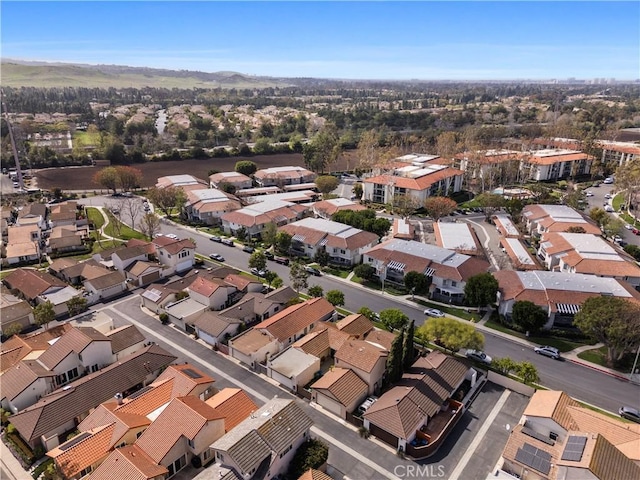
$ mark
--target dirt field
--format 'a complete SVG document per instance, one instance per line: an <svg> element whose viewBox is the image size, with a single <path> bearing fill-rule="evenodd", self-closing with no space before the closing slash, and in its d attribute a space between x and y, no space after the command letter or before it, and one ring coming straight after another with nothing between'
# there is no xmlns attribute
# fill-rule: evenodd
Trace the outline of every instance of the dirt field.
<svg viewBox="0 0 640 480"><path fill-rule="evenodd" d="M249 160L255 162L259 169L286 165L304 166L303 156L299 154L279 154L248 157L214 158L207 159L160 162L150 162L132 165L143 172L143 187L150 187L155 185L158 177L170 175L189 174L207 180L208 178L207 172L213 169L220 171L233 171L236 162L243 160ZM92 179L94 175L101 167L64 167L38 170L35 174L39 188L48 190L58 187L64 190L83 190L87 191L98 190L99 186L93 183ZM353 152L349 152L340 158L336 164L332 166L331 171L341 171L347 168L349 162L353 169L354 161L347 162L353 156Z"/></svg>

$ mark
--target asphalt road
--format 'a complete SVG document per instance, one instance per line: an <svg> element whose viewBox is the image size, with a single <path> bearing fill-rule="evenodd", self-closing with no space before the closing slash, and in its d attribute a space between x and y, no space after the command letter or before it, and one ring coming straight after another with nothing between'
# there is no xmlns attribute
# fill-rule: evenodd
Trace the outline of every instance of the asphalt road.
<svg viewBox="0 0 640 480"><path fill-rule="evenodd" d="M556 361L535 354L529 347L525 347L520 343L487 333L485 337L485 350L493 357L509 357L517 361L530 360L538 369L542 384L553 389L562 389L572 396L580 400L614 412L622 405L638 406L640 402L640 387L592 369L566 361ZM309 286L318 285L326 291L333 289L341 290L345 295L345 308L355 312L363 306L367 306L376 312L388 308L399 308L420 326L425 320L422 307L412 307L401 302L388 293L373 292L328 276L309 276ZM244 252L238 247L230 247L210 241L208 236L180 226L162 224L161 229L162 233L173 233L181 237L195 238L198 252L207 256L211 253L220 253L229 265L246 270L249 254ZM268 260L268 268L278 274L285 282L289 284L289 268Z"/></svg>
<svg viewBox="0 0 640 480"><path fill-rule="evenodd" d="M588 202L588 206L585 211L588 213L590 209L596 207L603 208L605 203L610 204L611 200L609 199L605 199L605 195L609 193L612 197L615 196L616 190L615 184L603 184L601 183L599 187L592 187L586 190L594 195L586 198ZM630 230L624 229L620 235L626 243L640 246L640 236L634 235Z"/></svg>

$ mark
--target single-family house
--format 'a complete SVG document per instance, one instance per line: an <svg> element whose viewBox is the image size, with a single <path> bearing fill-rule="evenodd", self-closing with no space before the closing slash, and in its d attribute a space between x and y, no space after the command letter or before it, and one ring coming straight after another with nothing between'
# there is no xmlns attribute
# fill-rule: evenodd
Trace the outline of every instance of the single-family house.
<svg viewBox="0 0 640 480"><path fill-rule="evenodd" d="M39 261L40 257L44 253L41 248L41 229L36 225L25 225L23 226L12 226L8 227L8 239L5 250L6 257L5 262L9 265L15 265L20 263L33 262Z"/></svg>
<svg viewBox="0 0 640 480"><path fill-rule="evenodd" d="M137 327L133 325L123 325L125 326L118 327L105 333L105 336L110 340L113 359L113 361L117 361L121 358L130 355L147 344L146 339Z"/></svg>
<svg viewBox="0 0 640 480"><path fill-rule="evenodd" d="M141 384L146 385L156 378L159 372L174 361L177 358L155 344L139 350L115 363L103 369L80 378L62 388L42 397L38 402L12 416L12 423L24 441L34 448L40 445L49 450L60 444L60 436L73 429L95 408L101 403L112 398L117 394L125 394Z"/></svg>
<svg viewBox="0 0 640 480"><path fill-rule="evenodd" d="M633 259L620 253L615 249L600 236L590 234L558 232L548 232L541 235L538 251L538 257L549 270L571 273L581 273L614 278L625 281L636 287L640 287L640 268Z"/></svg>
<svg viewBox="0 0 640 480"><path fill-rule="evenodd" d="M16 223L17 226L36 225L41 230L45 230L49 227L46 220L47 214L47 206L41 203L34 202L26 205L18 209Z"/></svg>
<svg viewBox="0 0 640 480"><path fill-rule="evenodd" d="M54 254L66 253L85 249L84 240L86 234L86 230L78 230L74 224L69 226L59 226L53 227L49 236L46 241L47 252Z"/></svg>
<svg viewBox="0 0 640 480"><path fill-rule="evenodd" d="M358 376L354 371L349 369L336 367L332 369L311 385L312 393L312 401L334 414L343 419L357 408L366 397L369 389L367 383Z"/></svg>
<svg viewBox="0 0 640 480"><path fill-rule="evenodd" d="M271 378L294 393L308 384L320 370L320 359L312 354L307 353L303 350L290 346L283 351L270 357L267 362L267 376Z"/></svg>
<svg viewBox="0 0 640 480"><path fill-rule="evenodd" d="M536 204L525 206L522 213L522 217L525 223L527 232L533 235L538 236L548 232L566 232L572 228L583 228L585 233L601 235L601 229L592 221L579 212L568 206L564 205L556 205Z"/></svg>
<svg viewBox="0 0 640 480"><path fill-rule="evenodd" d="M127 290L125 277L120 271L113 271L111 272L106 272L104 275L90 279L85 280L83 284L88 295L88 303L92 303L107 299L110 299L119 295Z"/></svg>
<svg viewBox="0 0 640 480"><path fill-rule="evenodd" d="M374 267L380 280L386 282L403 283L405 274L410 271L416 271L432 278L430 293L432 298L441 301L461 304L464 297L464 288L469 278L480 273L488 271L490 265L485 259L456 252L448 249L411 240L407 241L395 239L391 239L373 247L363 254L363 262Z"/></svg>
<svg viewBox="0 0 640 480"><path fill-rule="evenodd" d="M253 177L259 187L263 187L276 186L282 189L286 186L295 185L312 184L318 175L302 167L292 166L284 166L257 170L254 174Z"/></svg>
<svg viewBox="0 0 640 480"><path fill-rule="evenodd" d="M281 227L277 230L288 233L292 237L290 251L295 254L312 258L320 251L325 251L329 256L329 262L339 265L350 266L360 263L363 253L378 243L379 239L376 234L358 229L341 223L319 218L308 217Z"/></svg>
<svg viewBox="0 0 640 480"><path fill-rule="evenodd" d="M243 389L237 388L230 388L229 387L221 390L205 402L224 417L225 423L225 433L230 431L247 418L259 408Z"/></svg>
<svg viewBox="0 0 640 480"><path fill-rule="evenodd" d="M325 322L306 335L292 344L292 346L299 349L320 359L321 362L333 357L336 351L340 349L344 343L353 337L339 330L334 322Z"/></svg>
<svg viewBox="0 0 640 480"><path fill-rule="evenodd" d="M17 301L10 304L6 304L1 306L2 313L0 317L0 330L3 332L7 332L19 327L20 331L25 328L35 323L32 306L24 300L17 299Z"/></svg>
<svg viewBox="0 0 640 480"><path fill-rule="evenodd" d="M447 222L439 221L433 223L433 226L436 240L436 244L440 247L455 251L463 254L475 256L480 256L484 255L476 233L468 223L456 222Z"/></svg>
<svg viewBox="0 0 640 480"><path fill-rule="evenodd" d="M189 239L176 240L165 236L160 236L153 239L153 243L156 249L157 260L166 267L165 275L169 273L180 272L193 268L195 257L195 245L193 241Z"/></svg>
<svg viewBox="0 0 640 480"><path fill-rule="evenodd" d="M201 313L208 309L207 306L199 301L189 297L186 297L176 301L166 304L163 311L168 315L168 320L175 326L186 332L195 333L193 322Z"/></svg>
<svg viewBox="0 0 640 480"><path fill-rule="evenodd" d="M454 417L459 419L463 412L463 405L451 398L466 378L470 370L466 365L457 359L435 350L426 357L420 357L398 383L386 392L364 412L364 426L375 436L400 451L407 451L409 445L417 439L427 441L427 445L435 441L443 432L442 427Z"/></svg>
<svg viewBox="0 0 640 480"><path fill-rule="evenodd" d="M340 197L338 198L324 200L314 203L312 209L314 216L319 218L330 219L334 213L345 210L359 211L367 209L366 207L352 200Z"/></svg>
<svg viewBox="0 0 640 480"><path fill-rule="evenodd" d="M224 281L202 277L197 277L187 288L190 298L200 303L213 310L222 310L229 306L230 302L230 297L236 292L236 288L228 284Z"/></svg>
<svg viewBox="0 0 640 480"><path fill-rule="evenodd" d="M533 394L518 424L513 427L498 465L498 474L505 478L533 478L542 480L581 479L609 479L638 478L640 474L640 425L633 425L586 408L561 391L538 390Z"/></svg>
<svg viewBox="0 0 640 480"><path fill-rule="evenodd" d="M214 455L216 466L223 466L234 471L238 477L246 480L259 479L269 480L285 472L298 447L309 438L312 421L296 403L296 401L282 398L274 398L263 406L211 445Z"/></svg>
<svg viewBox="0 0 640 480"><path fill-rule="evenodd" d="M253 293L258 293L262 292L265 288L264 284L261 281L255 280L250 277L236 273L232 273L224 277L224 282L230 286L234 288L239 292L246 294Z"/></svg>
<svg viewBox="0 0 640 480"><path fill-rule="evenodd" d="M61 290L67 286L64 282L47 273L29 269L18 268L7 275L3 280L4 284L13 292L31 303L35 303L38 297Z"/></svg>
<svg viewBox="0 0 640 480"><path fill-rule="evenodd" d="M129 247L123 247L116 250L111 254L111 259L113 263L113 267L120 272L124 273L128 267L138 261L147 261L149 257L147 250L144 246L140 245Z"/></svg>
<svg viewBox="0 0 640 480"><path fill-rule="evenodd" d="M65 332L73 326L68 322L57 325L50 326L45 330L39 331L29 334L22 334L14 335L1 344L0 349L0 375L24 359L37 359L44 351L50 347L52 341L54 341L58 338Z"/></svg>
<svg viewBox="0 0 640 480"><path fill-rule="evenodd" d="M211 188L222 189L226 185L232 185L236 190L252 188L253 183L251 178L241 173L233 171L234 172L221 172L213 174L209 176L209 184Z"/></svg>
<svg viewBox="0 0 640 480"><path fill-rule="evenodd" d="M2 375L2 383L1 404L3 409L16 413L21 411L37 402L40 398L58 388L55 381L56 374L44 366L36 360L23 360L7 370Z"/></svg>
<svg viewBox="0 0 640 480"><path fill-rule="evenodd" d="M77 218L78 206L77 202L69 201L52 205L50 208L49 219L49 223L52 228L64 226L75 226Z"/></svg>
<svg viewBox="0 0 640 480"><path fill-rule="evenodd" d="M584 274L560 272L536 271L514 271L503 270L491 273L499 281L498 299L498 312L510 321L514 302L519 301L530 301L544 309L550 317L544 328L559 327L567 327L572 325L575 314L580 311L582 304L589 298L603 295L620 297L633 302L640 302L640 293L626 282L612 278Z"/></svg>
<svg viewBox="0 0 640 480"><path fill-rule="evenodd" d="M113 450L109 456L91 473L91 480L112 480L116 471L119 478L126 478L132 480L164 480L168 473L168 469L155 463L142 449L135 445L127 445L120 448Z"/></svg>
<svg viewBox="0 0 640 480"><path fill-rule="evenodd" d="M355 374L368 385L368 394L379 393L382 387L383 378L385 371L387 358L389 353L386 349L372 344L363 340L348 340L334 353L335 367L353 370Z"/></svg>
<svg viewBox="0 0 640 480"><path fill-rule="evenodd" d="M268 223L275 223L278 227L297 220L304 217L308 210L307 206L279 200L271 200L267 197L265 201L252 204L238 210L224 214L221 218L222 222L222 227L227 234L235 235L238 230L243 229L251 237L258 237Z"/></svg>

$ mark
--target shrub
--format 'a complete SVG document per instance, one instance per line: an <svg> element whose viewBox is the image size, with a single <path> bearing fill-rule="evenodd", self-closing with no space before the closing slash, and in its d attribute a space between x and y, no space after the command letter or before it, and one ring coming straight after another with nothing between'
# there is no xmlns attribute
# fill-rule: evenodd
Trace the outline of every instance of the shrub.
<svg viewBox="0 0 640 480"><path fill-rule="evenodd" d="M169 318L168 314L164 313L161 313L159 316L159 318L162 324L166 324L169 322Z"/></svg>
<svg viewBox="0 0 640 480"><path fill-rule="evenodd" d="M297 479L309 469L316 469L323 465L327 460L328 456L328 446L322 442L316 439L310 439L301 445L296 452L290 464L287 477L291 479Z"/></svg>

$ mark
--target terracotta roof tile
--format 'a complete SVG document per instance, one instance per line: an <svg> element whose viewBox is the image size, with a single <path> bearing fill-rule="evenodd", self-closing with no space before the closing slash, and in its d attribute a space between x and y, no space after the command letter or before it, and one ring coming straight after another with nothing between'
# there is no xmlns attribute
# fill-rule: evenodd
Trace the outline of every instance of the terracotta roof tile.
<svg viewBox="0 0 640 480"><path fill-rule="evenodd" d="M317 381L311 385L311 389L322 390L324 394L332 397L344 406L349 406L355 401L365 396L368 392L368 385L350 369L334 368L325 374Z"/></svg>
<svg viewBox="0 0 640 480"><path fill-rule="evenodd" d="M309 469L297 479L299 480L332 480L332 477L323 472L319 470L313 469Z"/></svg>
<svg viewBox="0 0 640 480"><path fill-rule="evenodd" d="M208 298L220 288L222 287L221 283L201 277L198 277L188 288L189 290L202 295Z"/></svg>
<svg viewBox="0 0 640 480"><path fill-rule="evenodd" d="M244 420L250 416L252 412L256 411L258 407L254 402L247 394L244 390L237 388L225 388L212 397L206 400L207 405L215 409L225 420L225 432L229 431Z"/></svg>
<svg viewBox="0 0 640 480"><path fill-rule="evenodd" d="M130 445L114 450L107 458L91 475L91 480L112 480L116 478L120 480L151 480L159 477L162 478L169 472L166 468L156 463L141 449L135 445Z"/></svg>
<svg viewBox="0 0 640 480"><path fill-rule="evenodd" d="M285 341L313 324L317 324L330 318L335 312L335 307L323 298L314 298L292 306L285 309L266 320L262 321L254 327L254 329L267 331L276 338L281 341Z"/></svg>
<svg viewBox="0 0 640 480"><path fill-rule="evenodd" d="M422 191L429 188L436 183L447 178L463 175L464 172L460 170L452 168L447 168L416 178L412 178L386 174L376 176L364 179L364 183L372 183L374 184L389 185L392 181L396 188L404 188L410 190Z"/></svg>
<svg viewBox="0 0 640 480"><path fill-rule="evenodd" d="M162 381L171 377L174 380L173 385L172 397L180 397L188 395L199 385L212 384L216 381L214 379L192 364L187 363L178 365L171 365L158 377L157 381Z"/></svg>
<svg viewBox="0 0 640 480"><path fill-rule="evenodd" d="M157 345L153 345L138 351L99 371L83 377L69 384L64 388L43 397L34 405L12 416L12 422L23 438L30 442L50 432L94 408L102 402L110 399L116 394L127 390L142 382L150 373L155 372L173 362L177 358Z"/></svg>
<svg viewBox="0 0 640 480"><path fill-rule="evenodd" d="M6 285L11 289L17 290L25 296L28 300L34 299L39 295L43 293L51 287L66 287L66 283L54 277L50 274L30 269L18 268L7 275L3 280Z"/></svg>
<svg viewBox="0 0 640 480"><path fill-rule="evenodd" d="M348 340L335 354L335 358L347 367L351 366L356 368L365 372L371 372L378 362L382 359L386 359L388 352L369 343L361 340Z"/></svg>
<svg viewBox="0 0 640 480"><path fill-rule="evenodd" d="M193 440L205 425L210 421L223 420L223 416L196 396L174 398L158 417L144 432L138 439L135 444L149 455L155 462L160 463L178 440L182 437Z"/></svg>
<svg viewBox="0 0 640 480"><path fill-rule="evenodd" d="M369 343L382 347L388 351L390 351L395 335L391 332L378 329L374 329L365 334L364 340Z"/></svg>
<svg viewBox="0 0 640 480"><path fill-rule="evenodd" d="M86 468L94 464L107 456L109 452L114 425L110 424L82 433L46 453L48 456L54 458L56 465L62 472L66 478L71 478ZM73 445L68 447L65 445Z"/></svg>

